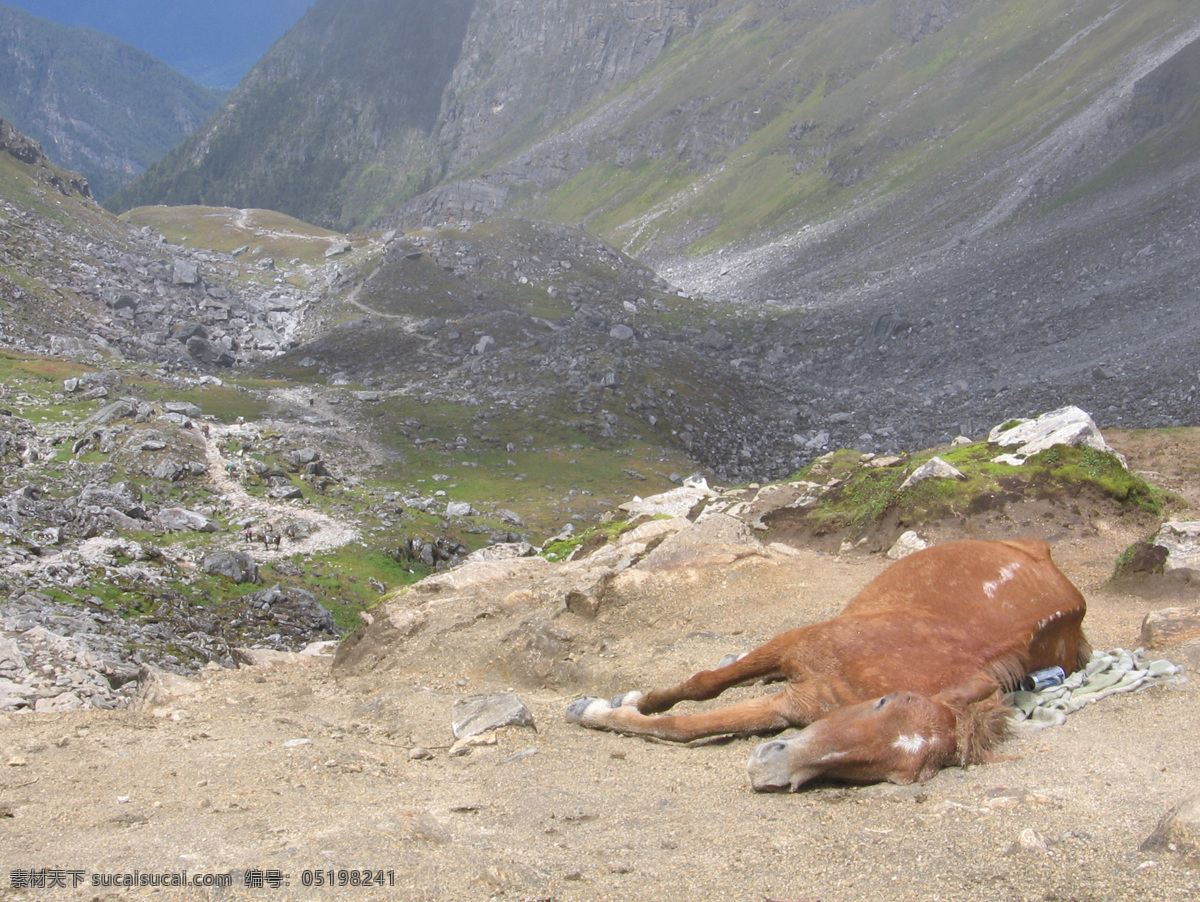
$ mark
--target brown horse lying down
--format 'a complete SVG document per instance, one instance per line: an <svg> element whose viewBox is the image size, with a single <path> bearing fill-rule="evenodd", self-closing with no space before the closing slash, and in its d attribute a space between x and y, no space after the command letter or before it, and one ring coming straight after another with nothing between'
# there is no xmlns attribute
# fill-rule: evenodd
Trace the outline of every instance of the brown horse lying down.
<svg viewBox="0 0 1200 902"><path fill-rule="evenodd" d="M1081 594L1055 566L1044 541L961 541L929 548L897 562L873 580L831 620L785 632L730 665L699 673L673 688L621 695L611 701L583 697L567 707L566 720L590 727L681 742L721 734L753 734L805 726L795 738L770 740L756 747L747 767L755 790L794 790L817 777L857 783L928 781L941 767L991 761L990 748L1006 736L1008 710L1000 699L1027 672L1057 665L1069 673L1085 665L1091 652L1080 627L1087 608ZM785 688L767 696L700 714L659 715L681 701L712 699L729 687L765 678L786 678Z"/></svg>

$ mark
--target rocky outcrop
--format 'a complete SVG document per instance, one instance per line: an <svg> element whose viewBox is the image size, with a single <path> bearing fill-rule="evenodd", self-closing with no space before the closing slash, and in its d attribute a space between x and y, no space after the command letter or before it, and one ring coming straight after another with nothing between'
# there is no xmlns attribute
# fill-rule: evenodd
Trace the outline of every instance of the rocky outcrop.
<svg viewBox="0 0 1200 902"><path fill-rule="evenodd" d="M113 708L126 706L137 689L139 668L89 648L86 639L54 632L41 625L20 629L9 629L7 624L0 623L0 714L23 711L56 712L90 707Z"/></svg>
<svg viewBox="0 0 1200 902"><path fill-rule="evenodd" d="M1033 419L1024 419L999 425L989 433L988 442L1015 449L998 457L994 461L1020 465L1028 458L1047 450L1057 444L1088 447L1109 454L1116 454L1106 442L1091 416L1078 407L1068 406L1039 416Z"/></svg>
<svg viewBox="0 0 1200 902"><path fill-rule="evenodd" d="M86 178L76 173L67 172L53 165L44 152L40 144L18 131L11 123L0 118L0 151L27 165L35 168L37 180L51 185L64 194L72 194L87 198L91 198L91 190Z"/></svg>
<svg viewBox="0 0 1200 902"><path fill-rule="evenodd" d="M594 676L595 664L581 665L578 653L641 599L677 590L688 583L734 567L766 565L774 553L765 547L743 521L725 512L739 503L708 494L713 503L694 520L682 515L648 519L597 550L558 564L541 557L470 561L385 598L378 608L362 615L365 624L340 645L334 666L341 675L416 671L428 665L436 649L454 640L471 671L523 686L577 686ZM677 492L643 501L646 510L664 510L678 503ZM489 635L503 634L499 642L474 640L473 624L485 624Z"/></svg>

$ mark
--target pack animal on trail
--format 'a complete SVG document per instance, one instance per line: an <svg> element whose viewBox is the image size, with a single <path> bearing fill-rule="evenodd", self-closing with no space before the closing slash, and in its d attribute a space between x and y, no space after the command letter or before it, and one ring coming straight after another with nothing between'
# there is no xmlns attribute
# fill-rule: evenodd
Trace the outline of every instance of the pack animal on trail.
<svg viewBox="0 0 1200 902"><path fill-rule="evenodd" d="M1087 608L1083 596L1052 562L1048 545L1035 540L971 541L934 546L897 562L874 579L833 619L785 632L731 664L697 674L675 687L602 699L582 698L567 706L566 719L584 726L681 742L714 735L763 733L804 726L794 738L765 741L754 750L747 768L755 790L793 790L818 777L856 783L927 781L946 765L964 766L993 760L992 747L1006 736L1009 710L1001 699L1028 672L1058 665L1069 673L1085 665L1092 651L1080 628ZM663 715L680 701L710 700L732 686L772 677L788 681L782 691L705 713Z"/></svg>

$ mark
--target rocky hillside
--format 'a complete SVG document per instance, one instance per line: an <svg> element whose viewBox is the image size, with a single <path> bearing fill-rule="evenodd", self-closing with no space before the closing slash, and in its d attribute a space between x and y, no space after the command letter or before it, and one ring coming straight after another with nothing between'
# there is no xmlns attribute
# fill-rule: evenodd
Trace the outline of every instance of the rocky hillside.
<svg viewBox="0 0 1200 902"><path fill-rule="evenodd" d="M658 268L699 257L706 272L725 270L723 294L796 298L795 266L806 277L830 264L841 278L889 267L958 240L977 241L1023 212L1042 213L1068 201L1183 173L1193 125L1194 25L1165 0L1136 5L1058 0L1037 7L977 0L780 4L748 0L665 0L620 6L597 0L563 6L538 0L452 3L433 19L411 0L382 0L353 7L321 2L266 56L216 119L119 203L222 203L273 207L308 220L345 228L385 216L398 223L479 217L505 209L572 224L581 221ZM776 275L792 272L792 284L763 284L747 259L713 261L715 251L771 248L753 261Z"/></svg>
<svg viewBox="0 0 1200 902"><path fill-rule="evenodd" d="M85 174L95 196L103 200L128 183L207 120L220 104L221 94L196 84L149 54L111 36L87 28L61 26L0 3L0 115L42 144L55 163Z"/></svg>
<svg viewBox="0 0 1200 902"><path fill-rule="evenodd" d="M1200 281L1195 155L1198 31L1172 4L1045 3L1034 10L1008 2L815 3L655 2L614 9L610 3L460 3L433 22L413 4L394 0L355 6L319 3L265 59L212 123L156 168L124 201L195 200L269 204L325 223L366 221L418 230L496 218L495 225L453 237L460 315L478 315L497 296L495 272L475 266L503 230L532 236L514 256L555 260L555 230L513 225L513 214L587 229L647 269L641 285L595 292L598 303L570 297L550 305L576 360L604 376L623 367L663 373L677 356L692 391L667 386L690 402L667 418L626 387L612 393L618 409L667 428L666 437L729 477L782 476L829 446L884 453L974 435L1003 417L1080 403L1110 425L1164 426L1190 422L1199 387L1190 359L1200 326L1188 312ZM451 357L502 378L493 391L550 375L557 391L575 388L533 337L495 346L513 356L503 369L461 338ZM592 342L619 326L637 336L612 343L621 365ZM548 268L521 287L562 288L563 276ZM691 405L711 384L730 387L718 405ZM397 52L422 76L395 83ZM367 353L350 368L384 372ZM507 293L527 266L511 259ZM656 299L678 311L656 322ZM319 65L303 65L320 45Z"/></svg>
<svg viewBox="0 0 1200 902"><path fill-rule="evenodd" d="M1159 218L1106 239L1078 240L1078 273L1012 237L999 263L958 251L958 267L920 270L939 279L919 293L882 277L832 303L738 305L692 296L591 234L577 229L498 218L486 223L348 238L269 213L201 208L139 210L132 218L148 232L131 235L90 205L66 205L115 239L77 233L66 210L19 228L57 236L55 247L76 248L69 264L31 239L9 251L27 286L45 303L22 305L8 328L47 349L47 335L104 341L116 351L184 367L255 364L271 375L449 402L466 435L491 418L506 422L502 447L551 422L603 442L642 442L683 454L730 481L785 476L833 447L885 454L977 434L1010 415L1032 415L1074 402L1096 412L1103 425L1176 425L1189 422L1198 384L1186 353L1197 327L1184 301L1197 246L1175 222L1192 210L1182 190ZM1036 267L1053 268L1060 299L1049 304ZM122 256L129 241L140 242L153 259ZM73 304L70 315L55 313L52 327L40 316ZM1122 269L1138 273L1127 283L1116 279ZM1017 279L1023 291L1015 296L1005 282Z"/></svg>

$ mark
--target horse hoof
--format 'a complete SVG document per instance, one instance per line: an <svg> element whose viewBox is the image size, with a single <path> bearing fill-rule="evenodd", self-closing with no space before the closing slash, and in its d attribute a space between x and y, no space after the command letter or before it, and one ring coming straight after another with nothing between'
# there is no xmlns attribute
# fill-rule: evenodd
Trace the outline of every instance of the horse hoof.
<svg viewBox="0 0 1200 902"><path fill-rule="evenodd" d="M574 701L567 706L565 713L565 719L570 723L583 723L584 717L589 707L598 702L607 705L607 703L599 699L592 697L584 697Z"/></svg>
<svg viewBox="0 0 1200 902"><path fill-rule="evenodd" d="M610 702L611 708L627 707L636 707L644 696L643 692L633 690L614 697Z"/></svg>

